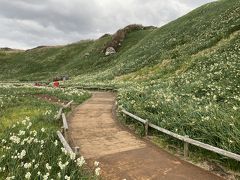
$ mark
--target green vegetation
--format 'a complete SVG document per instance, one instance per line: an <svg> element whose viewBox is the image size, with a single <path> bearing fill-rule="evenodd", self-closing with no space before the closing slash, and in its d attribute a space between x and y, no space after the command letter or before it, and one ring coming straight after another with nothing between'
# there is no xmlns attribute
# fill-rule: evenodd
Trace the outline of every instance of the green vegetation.
<svg viewBox="0 0 240 180"><path fill-rule="evenodd" d="M133 31L128 34L115 55L105 56L102 50L111 37L107 36L94 41L85 41L65 46L59 47L36 49L25 52L21 52L6 54L0 54L0 78L4 80L47 80L59 74L69 74L71 78L64 86L80 86L111 87L119 89L118 104L129 111L149 120L155 124L182 135L188 135L194 139L240 154L240 86L240 11L240 0L220 0L203 6L176 20L160 28L139 30ZM232 161L221 156L217 156L218 161L225 165L234 167L239 170L239 163Z"/></svg>
<svg viewBox="0 0 240 180"><path fill-rule="evenodd" d="M58 103L65 100L72 99L76 102L80 103L89 97L88 93L82 90L66 89L65 90L48 88L34 88L30 86L18 87L10 85L0 85L0 103L1 107L0 114L0 140L0 179L52 179L50 178L67 179L73 178L82 179L96 179L96 177L92 171L85 165L85 161L83 157L77 158L75 154L68 154L64 149L58 139L56 131L60 129L61 122L56 120L55 115L57 114L59 107ZM33 95L40 95L40 94L49 96L50 97L58 97L59 101L54 104L45 100L40 100Z"/></svg>

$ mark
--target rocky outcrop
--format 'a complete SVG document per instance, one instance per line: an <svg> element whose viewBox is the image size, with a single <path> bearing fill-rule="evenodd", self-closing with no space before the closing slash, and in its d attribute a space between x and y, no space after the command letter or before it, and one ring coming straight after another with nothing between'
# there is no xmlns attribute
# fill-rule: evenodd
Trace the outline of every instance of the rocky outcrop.
<svg viewBox="0 0 240 180"><path fill-rule="evenodd" d="M108 47L105 52L106 57L107 56L113 54L117 53L116 52L116 50L112 47Z"/></svg>
<svg viewBox="0 0 240 180"><path fill-rule="evenodd" d="M88 52L83 55L86 57L87 57L91 54Z"/></svg>
<svg viewBox="0 0 240 180"><path fill-rule="evenodd" d="M110 53L106 51L110 48L115 50L114 54L115 53L116 53L121 46L122 43L126 37L128 33L139 30L148 29L156 28L152 26L145 27L141 25L135 24L131 24L133 25L129 25L124 28L119 30L114 34L112 36L111 40L105 44L104 49L103 47L103 51L105 54L109 54ZM109 35L104 35L105 37Z"/></svg>

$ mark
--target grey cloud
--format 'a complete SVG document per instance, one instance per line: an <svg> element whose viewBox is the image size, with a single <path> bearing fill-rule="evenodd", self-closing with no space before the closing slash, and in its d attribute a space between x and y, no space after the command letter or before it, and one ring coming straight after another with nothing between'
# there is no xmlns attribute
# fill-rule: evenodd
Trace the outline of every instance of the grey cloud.
<svg viewBox="0 0 240 180"><path fill-rule="evenodd" d="M46 45L63 44L90 38L96 38L105 33L112 33L118 29L132 23L136 23L146 25L151 25L160 26L176 18L205 3L213 1L214 0L200 0L196 1L188 0L170 0L166 1L152 0L130 0L126 1L120 0L44 0L40 1L26 0L0 0L0 46L9 46L19 48L29 48L41 45Z"/></svg>

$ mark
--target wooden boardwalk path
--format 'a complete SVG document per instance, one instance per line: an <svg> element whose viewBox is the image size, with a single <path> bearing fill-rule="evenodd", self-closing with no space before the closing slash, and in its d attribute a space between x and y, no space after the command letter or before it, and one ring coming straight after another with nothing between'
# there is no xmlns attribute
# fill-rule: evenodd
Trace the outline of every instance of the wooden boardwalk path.
<svg viewBox="0 0 240 180"><path fill-rule="evenodd" d="M112 112L115 100L115 95L108 92L94 92L92 97L83 104L77 107L69 123L70 134L73 144L80 147L80 153L90 162L97 160L100 162L103 178L111 180L117 179L121 180L124 179L128 180L132 179L143 180L159 180L163 179L172 180L220 180L221 178L211 173L191 164L181 160L179 158L172 155L137 137L124 128L115 120Z"/></svg>

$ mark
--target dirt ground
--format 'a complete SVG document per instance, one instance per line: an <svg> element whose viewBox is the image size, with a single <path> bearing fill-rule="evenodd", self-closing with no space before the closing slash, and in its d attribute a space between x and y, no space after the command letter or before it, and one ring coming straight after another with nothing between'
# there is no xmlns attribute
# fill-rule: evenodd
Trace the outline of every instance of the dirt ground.
<svg viewBox="0 0 240 180"><path fill-rule="evenodd" d="M120 125L119 124L112 113L115 101L115 95L109 92L94 92L92 98L76 108L74 113L69 122L70 129L69 131L73 144L80 147L80 152L89 162L98 161L100 162L101 172L104 178L111 180L117 179L121 180L123 179L130 180L134 179L143 180L158 180L162 179L173 180L217 180L222 178L178 158L174 156L146 141L139 138Z"/></svg>

